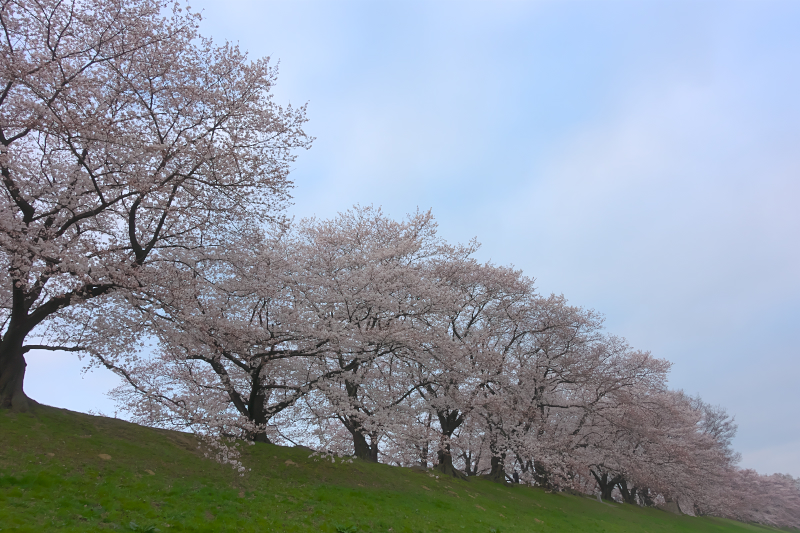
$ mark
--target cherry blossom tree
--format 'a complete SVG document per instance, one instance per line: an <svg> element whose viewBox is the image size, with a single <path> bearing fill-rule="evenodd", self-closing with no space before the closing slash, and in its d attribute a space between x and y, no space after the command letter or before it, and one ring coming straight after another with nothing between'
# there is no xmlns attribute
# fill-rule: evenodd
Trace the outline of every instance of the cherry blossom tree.
<svg viewBox="0 0 800 533"><path fill-rule="evenodd" d="M192 263L192 257L225 246L227 230L267 220L287 202L290 183L287 178L294 148L308 148L311 140L304 132L305 108L282 107L272 102L271 90L278 72L264 59L252 61L233 44L217 46L197 34L198 16L181 9L180 5L156 0L1 0L0 7L0 171L2 178L0 217L0 407L23 409L33 404L24 393L25 354L32 349L84 351L119 332L105 331L92 340L89 334L100 330L92 300L115 299L104 311L117 309L151 280L159 278L159 266L173 262Z"/></svg>
<svg viewBox="0 0 800 533"><path fill-rule="evenodd" d="M464 476L454 465L451 444L459 428L469 416L481 392L502 371L503 363L502 347L498 346L506 325L503 321L504 313L512 313L533 295L532 281L521 276L520 272L491 265L481 265L466 256L464 259L439 265L434 275L445 292L444 306L428 327L428 340L423 351L418 358L418 381L425 383L418 390L435 420L433 427L439 431L437 442L437 469L448 475Z"/></svg>
<svg viewBox="0 0 800 533"><path fill-rule="evenodd" d="M260 240L227 243L238 253L217 257L208 257L190 266L178 265L159 284L148 286L148 307L138 309L159 343L151 357L128 357L119 362L100 353L96 358L124 378L125 384L113 393L121 408L129 412L136 421L150 425L194 429L197 433L233 436L257 442L270 442L270 419L294 404L327 374L321 361L326 340L304 318L300 318L290 281L297 273L297 262L287 260L287 249L282 241L285 232L278 227L271 235Z"/></svg>
<svg viewBox="0 0 800 533"><path fill-rule="evenodd" d="M436 226L430 213L416 213L403 222L393 221L374 208L357 207L329 221L307 221L300 224L292 242L293 256L303 268L297 279L298 300L307 312L306 320L325 330L330 340L325 346L327 370L336 376L320 384L319 390L324 394L329 415L338 418L352 436L356 456L377 461L379 438L389 425L398 424L392 417L399 413L400 405L419 385L405 381L405 368L424 341L425 324L437 307L438 288L429 273L431 263L445 260L461 250L445 245L436 235ZM317 412L321 415L326 410L319 406Z"/></svg>

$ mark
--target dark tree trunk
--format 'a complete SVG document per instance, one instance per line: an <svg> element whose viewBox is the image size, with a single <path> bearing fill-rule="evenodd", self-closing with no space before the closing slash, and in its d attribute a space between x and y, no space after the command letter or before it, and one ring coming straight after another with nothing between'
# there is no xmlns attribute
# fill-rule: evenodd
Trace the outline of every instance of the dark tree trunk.
<svg viewBox="0 0 800 533"><path fill-rule="evenodd" d="M356 420L351 417L341 417L342 422L351 434L353 438L355 457L364 460L372 462L378 462L378 436L374 433L370 435L370 442L367 441L367 437L361 424Z"/></svg>
<svg viewBox="0 0 800 533"><path fill-rule="evenodd" d="M448 443L441 447L437 453L437 463L434 468L444 474L453 477L461 479L467 479L467 476L453 465L451 450Z"/></svg>
<svg viewBox="0 0 800 533"><path fill-rule="evenodd" d="M464 473L456 469L453 464L452 454L449 441L456 429L460 426L463 421L463 415L457 410L451 411L437 411L437 416L439 420L443 436L443 440L437 453L437 464L434 468L446 475L462 479L468 478Z"/></svg>
<svg viewBox="0 0 800 533"><path fill-rule="evenodd" d="M418 448L420 453L419 454L420 459L419 460L421 467L426 468L428 467L429 447L429 443L425 442L423 445Z"/></svg>
<svg viewBox="0 0 800 533"><path fill-rule="evenodd" d="M247 407L248 417L250 421L257 425L260 429L249 434L248 438L254 442L269 443L271 442L268 437L266 431L267 424L272 415L267 409L267 398L263 390L260 376L261 368L259 365L251 374L251 389L250 398Z"/></svg>
<svg viewBox="0 0 800 533"><path fill-rule="evenodd" d="M368 443L365 436L360 431L354 430L351 433L353 437L354 442L355 456L363 460L372 460L372 452L371 448Z"/></svg>
<svg viewBox="0 0 800 533"><path fill-rule="evenodd" d="M430 442L426 440L422 445L417 447L419 451L419 458L420 466L426 469L428 468L429 459L430 455ZM430 428L432 420L432 415L428 411L426 419L425 426L428 430Z"/></svg>
<svg viewBox="0 0 800 533"><path fill-rule="evenodd" d="M490 440L489 447L491 454L490 466L491 464L490 472L482 477L494 482L501 483L506 483L505 462L506 453L500 450L497 444L497 438L492 430L494 429L490 423L489 427L491 435Z"/></svg>
<svg viewBox="0 0 800 533"><path fill-rule="evenodd" d="M372 462L378 462L378 436L374 432L369 434L371 442L367 442L367 437L368 433L361 422L358 418L344 415L340 415L339 418L351 434L353 438L355 457L364 460ZM345 380L345 388L352 405L358 412L363 412L367 417L371 414L364 409L357 407L359 403L358 398L358 392L360 385L356 382Z"/></svg>
<svg viewBox="0 0 800 533"><path fill-rule="evenodd" d="M253 442L267 443L267 444L271 443L270 439L268 437L265 432L261 431L257 432L254 432L251 437Z"/></svg>
<svg viewBox="0 0 800 533"><path fill-rule="evenodd" d="M474 458L471 450L462 452L461 457L464 461L465 465L465 472L467 476L478 476L478 465L480 461L480 454L479 452L477 458Z"/></svg>
<svg viewBox="0 0 800 533"><path fill-rule="evenodd" d="M639 496L641 500L643 505L646 506L651 507L655 505L655 503L650 493L649 489L646 488L639 491Z"/></svg>
<svg viewBox="0 0 800 533"><path fill-rule="evenodd" d="M628 488L627 481L623 479L619 481L618 486L624 502L629 504L637 505L637 489L634 487Z"/></svg>
<svg viewBox="0 0 800 533"><path fill-rule="evenodd" d="M522 475L531 475L534 479L534 483L537 483L535 474L536 473L534 466L534 460L529 458L523 459L519 454L515 454L516 459L516 463L521 471ZM522 482L515 466L515 470L514 472L516 476L515 480L518 484Z"/></svg>
<svg viewBox="0 0 800 533"><path fill-rule="evenodd" d="M533 467L533 475L535 484L543 488L550 489L554 488L551 482L551 475L548 469L539 463L534 460Z"/></svg>
<svg viewBox="0 0 800 533"><path fill-rule="evenodd" d="M597 483L601 493L600 495L603 500L611 500L613 490L617 484L621 481L621 476L616 476L610 479L607 473L599 475L593 471L591 471Z"/></svg>
<svg viewBox="0 0 800 533"><path fill-rule="evenodd" d="M23 346L24 335L14 335L11 327L0 343L0 408L21 411L27 411L39 405L25 395L23 388L26 365Z"/></svg>
<svg viewBox="0 0 800 533"><path fill-rule="evenodd" d="M506 483L506 478L504 464L504 457L493 456L491 459L491 468L490 473L483 476L482 477L491 481L499 483Z"/></svg>
<svg viewBox="0 0 800 533"><path fill-rule="evenodd" d="M254 442L267 443L271 443L271 442L266 433L266 425L269 419L263 411L265 410L261 408L261 412L256 412L250 417L250 421L258 425L259 428L264 428L249 433L247 437Z"/></svg>
<svg viewBox="0 0 800 533"><path fill-rule="evenodd" d="M516 461L520 468L523 473L533 472L534 468L534 463L532 459L524 459L517 454L516 454Z"/></svg>

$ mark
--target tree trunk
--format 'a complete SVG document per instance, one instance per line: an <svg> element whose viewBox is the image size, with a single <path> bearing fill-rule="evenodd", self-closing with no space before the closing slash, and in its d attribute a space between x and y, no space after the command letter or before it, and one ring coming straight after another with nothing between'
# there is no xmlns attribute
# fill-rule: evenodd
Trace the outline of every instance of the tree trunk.
<svg viewBox="0 0 800 533"><path fill-rule="evenodd" d="M504 465L504 457L492 456L491 461L491 468L490 473L483 476L482 477L491 481L499 483L505 483L506 479Z"/></svg>
<svg viewBox="0 0 800 533"><path fill-rule="evenodd" d="M435 469L448 476L466 480L467 476L462 472L454 467L449 442L440 447L437 453L437 463L434 467Z"/></svg>
<svg viewBox="0 0 800 533"><path fill-rule="evenodd" d="M504 484L506 482L505 463L506 454L505 451L501 451L497 443L497 436L494 432L495 428L490 421L489 426L490 440L489 445L489 449L491 453L490 466L490 472L482 477L491 481Z"/></svg>
<svg viewBox="0 0 800 533"><path fill-rule="evenodd" d="M422 446L418 447L419 451L419 458L420 466L424 468L428 468L429 447L429 443L426 441Z"/></svg>
<svg viewBox="0 0 800 533"><path fill-rule="evenodd" d="M473 454L471 450L462 452L461 457L464 461L465 465L465 474L468 476L478 476L478 465L480 461L480 451L478 454L477 458L473 458Z"/></svg>
<svg viewBox="0 0 800 533"><path fill-rule="evenodd" d="M362 423L355 417L340 414L339 418L353 437L355 456L360 459L372 462L378 462L378 438L376 433L370 434L371 443L367 443L367 435ZM352 406L356 406L359 404L358 397L359 383L345 379L345 387ZM356 410L365 413L366 417L370 415L367 411L356 407Z"/></svg>
<svg viewBox="0 0 800 533"><path fill-rule="evenodd" d="M553 487L549 470L541 464L534 461L533 464L533 475L535 484L540 487L548 489L552 489Z"/></svg>
<svg viewBox="0 0 800 533"><path fill-rule="evenodd" d="M517 454L516 454L516 461L523 475L530 473L535 478L535 473L534 462L531 458L524 459ZM516 468L515 471L516 474Z"/></svg>
<svg viewBox="0 0 800 533"><path fill-rule="evenodd" d="M259 376L260 372L260 367L251 378L252 380L250 399L247 409L250 421L257 425L258 427L263 429L252 432L247 436L254 442L271 443L266 432L266 427L271 415L267 412L266 405L267 399L262 390Z"/></svg>
<svg viewBox="0 0 800 533"><path fill-rule="evenodd" d="M25 337L17 338L8 331L6 337L0 343L0 408L21 411L26 411L32 409L38 404L26 396L23 390L23 386L26 367L26 363L22 344Z"/></svg>
<svg viewBox="0 0 800 533"><path fill-rule="evenodd" d="M608 473L603 473L601 477L593 471L591 471L597 483L601 493L600 495L603 500L612 500L612 494L613 490L617 484L621 480L621 476L616 476L609 480Z"/></svg>
<svg viewBox="0 0 800 533"><path fill-rule="evenodd" d="M360 423L350 417L341 417L341 419L345 426L351 434L353 438L355 457L364 460L372 462L378 462L378 441L377 434L371 434L370 439L371 443L367 441L367 438Z"/></svg>
<svg viewBox="0 0 800 533"><path fill-rule="evenodd" d="M635 487L628 488L627 482L623 478L618 484L624 503L636 505L637 501L636 495L637 491Z"/></svg>
<svg viewBox="0 0 800 533"><path fill-rule="evenodd" d="M426 440L422 445L418 447L419 451L419 456L420 466L426 469L428 468L430 449L430 442ZM426 429L430 428L432 420L432 415L428 411L425 425Z"/></svg>
<svg viewBox="0 0 800 533"><path fill-rule="evenodd" d="M370 446L365 437L361 432L357 431L351 431L353 438L354 442L355 456L363 460L371 460L372 456L372 451Z"/></svg>
<svg viewBox="0 0 800 533"><path fill-rule="evenodd" d="M454 467L452 458L452 454L449 441L456 429L460 426L463 421L463 415L457 410L451 411L437 411L437 415L443 435L443 440L437 453L437 464L434 468L446 475L462 479L467 479L466 475Z"/></svg>

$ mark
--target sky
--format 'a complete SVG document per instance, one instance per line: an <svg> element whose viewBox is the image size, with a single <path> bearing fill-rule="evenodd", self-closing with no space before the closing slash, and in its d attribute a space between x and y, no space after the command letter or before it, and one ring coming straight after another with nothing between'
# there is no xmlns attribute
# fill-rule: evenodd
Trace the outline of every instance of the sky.
<svg viewBox="0 0 800 533"><path fill-rule="evenodd" d="M607 330L673 364L669 385L725 407L740 426L733 446L743 455L741 467L800 476L800 271L800 35L800 3L793 1L542 1L510 0L480 1L202 0L190 4L204 16L200 31L218 42L235 41L254 58L268 56L281 67L275 97L280 104L308 105L307 132L317 138L310 150L299 154L291 176L295 186L289 216L328 218L357 204L378 206L397 219L418 209L434 211L442 237L452 242L480 241L479 260L514 266L534 278L541 293L564 294L570 302L605 314ZM85 373L74 354L30 353L25 392L39 402L75 410L113 415L116 407L105 395L118 379L105 369Z"/></svg>

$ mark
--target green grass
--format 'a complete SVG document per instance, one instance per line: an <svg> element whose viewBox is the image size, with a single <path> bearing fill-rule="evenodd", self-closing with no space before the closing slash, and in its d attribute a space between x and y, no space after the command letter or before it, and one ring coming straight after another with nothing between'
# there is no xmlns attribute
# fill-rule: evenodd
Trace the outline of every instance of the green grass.
<svg viewBox="0 0 800 533"><path fill-rule="evenodd" d="M457 481L400 468L357 461L350 463L310 460L308 450L261 444L244 448L243 461L251 470L242 478L231 468L201 457L194 436L138 426L118 420L92 416L43 406L31 415L0 411L0 531L206 531L225 532L314 531L346 533L367 532L484 532L645 532L730 533L776 531L772 529L722 519L675 516L659 510L597 502L592 499L519 486L504 486L481 480Z"/></svg>

